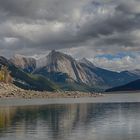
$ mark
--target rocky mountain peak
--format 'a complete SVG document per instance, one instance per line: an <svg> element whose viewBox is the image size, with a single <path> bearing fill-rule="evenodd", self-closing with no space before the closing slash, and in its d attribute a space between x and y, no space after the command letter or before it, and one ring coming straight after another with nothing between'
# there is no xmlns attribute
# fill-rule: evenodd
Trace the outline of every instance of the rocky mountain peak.
<svg viewBox="0 0 140 140"><path fill-rule="evenodd" d="M79 63L80 62L78 62L73 58L69 55L63 53L55 50L52 51L47 55L46 60L46 66L44 66L45 70L48 72L59 72L67 74L69 77L76 81L80 81L86 83L87 80L85 71L83 69Z"/></svg>
<svg viewBox="0 0 140 140"><path fill-rule="evenodd" d="M23 69L28 72L32 72L36 67L36 59L35 59L31 57L27 57L23 55L16 54L13 58L10 59L10 61L18 67Z"/></svg>
<svg viewBox="0 0 140 140"><path fill-rule="evenodd" d="M48 54L47 58L52 58L50 59L55 61L58 60L70 59L68 60L74 60L71 56L55 50L53 50Z"/></svg>
<svg viewBox="0 0 140 140"><path fill-rule="evenodd" d="M94 68L95 67L96 69L96 66L90 61L86 58L83 58L79 60L79 63L82 64L86 65L86 66Z"/></svg>

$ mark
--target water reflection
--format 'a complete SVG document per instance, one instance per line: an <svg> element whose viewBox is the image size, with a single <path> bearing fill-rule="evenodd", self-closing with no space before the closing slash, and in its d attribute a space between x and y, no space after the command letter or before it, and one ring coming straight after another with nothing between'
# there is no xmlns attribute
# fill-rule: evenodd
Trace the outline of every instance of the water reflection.
<svg viewBox="0 0 140 140"><path fill-rule="evenodd" d="M119 140L140 139L140 123L139 119L140 115L140 103L125 103L123 104L80 104L58 105L37 106L15 107L0 107L0 139L7 140L23 139L24 140L54 140Z"/></svg>

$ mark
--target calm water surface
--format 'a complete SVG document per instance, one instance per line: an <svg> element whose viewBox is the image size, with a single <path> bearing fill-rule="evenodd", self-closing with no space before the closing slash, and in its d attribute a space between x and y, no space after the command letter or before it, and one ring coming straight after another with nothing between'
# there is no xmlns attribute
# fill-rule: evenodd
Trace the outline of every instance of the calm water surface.
<svg viewBox="0 0 140 140"><path fill-rule="evenodd" d="M89 104L83 103L85 104L72 104L52 105L30 106L4 107L0 107L0 140L140 140L140 103L103 103L105 104L97 103L87 103Z"/></svg>

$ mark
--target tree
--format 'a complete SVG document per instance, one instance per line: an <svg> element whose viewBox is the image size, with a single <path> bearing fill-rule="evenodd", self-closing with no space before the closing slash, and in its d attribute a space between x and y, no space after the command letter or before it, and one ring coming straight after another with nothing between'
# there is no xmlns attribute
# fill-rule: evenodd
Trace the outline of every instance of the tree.
<svg viewBox="0 0 140 140"><path fill-rule="evenodd" d="M8 83L12 83L13 79L12 81L12 76L11 78L10 72L6 66L2 66L0 72L0 81L3 82Z"/></svg>

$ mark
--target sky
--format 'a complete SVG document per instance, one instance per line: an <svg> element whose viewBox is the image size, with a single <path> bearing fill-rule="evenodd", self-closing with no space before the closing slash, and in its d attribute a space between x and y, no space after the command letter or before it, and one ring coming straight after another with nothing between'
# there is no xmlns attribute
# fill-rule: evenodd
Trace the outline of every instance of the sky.
<svg viewBox="0 0 140 140"><path fill-rule="evenodd" d="M128 69L140 69L140 4L140 0L0 0L0 55L4 56L9 58L16 54L31 55L43 55L51 50L55 49L69 54L78 59L85 57L92 61L98 66L106 68L112 70L119 71Z"/></svg>

